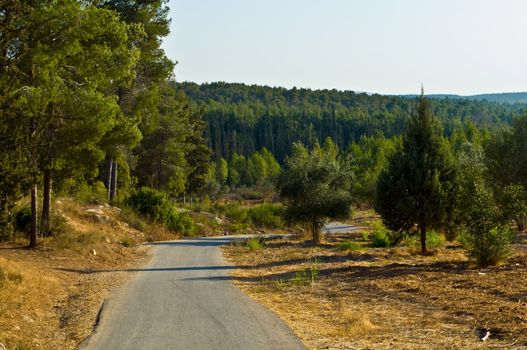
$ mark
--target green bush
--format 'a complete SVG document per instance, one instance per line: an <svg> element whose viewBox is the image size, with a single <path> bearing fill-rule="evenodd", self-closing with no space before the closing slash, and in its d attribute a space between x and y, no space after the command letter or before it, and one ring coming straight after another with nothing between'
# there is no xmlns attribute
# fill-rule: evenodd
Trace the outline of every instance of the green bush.
<svg viewBox="0 0 527 350"><path fill-rule="evenodd" d="M362 246L359 244L355 242L349 241L345 241L338 244L337 249L339 251L353 251L362 249Z"/></svg>
<svg viewBox="0 0 527 350"><path fill-rule="evenodd" d="M283 218L284 210L282 206L280 205L268 203L265 203L249 208L248 215L253 224L257 226L268 228L281 228L284 226L284 222Z"/></svg>
<svg viewBox="0 0 527 350"><path fill-rule="evenodd" d="M445 244L445 237L442 235L434 231L428 231L426 234L426 240L427 248L431 249L435 249L440 247ZM412 235L407 235L403 240L403 244L406 246L417 249L420 249L421 245L420 236L416 234Z"/></svg>
<svg viewBox="0 0 527 350"><path fill-rule="evenodd" d="M253 237L248 240L247 239L246 247L250 250L260 250L264 248L265 244L265 239L262 237Z"/></svg>
<svg viewBox="0 0 527 350"><path fill-rule="evenodd" d="M375 223L374 226L374 230L369 236L371 243L372 247L388 247L392 245L392 241L390 237L390 233L388 229L383 225L380 223Z"/></svg>
<svg viewBox="0 0 527 350"><path fill-rule="evenodd" d="M80 202L87 204L103 204L107 202L107 190L104 184L100 181L96 181L93 185L89 185L84 179L79 180L71 179L67 179L61 184L60 189L60 193L73 197Z"/></svg>
<svg viewBox="0 0 527 350"><path fill-rule="evenodd" d="M167 197L163 192L147 187L143 187L133 192L125 201L125 204L151 221L165 223L171 214L170 212L172 207Z"/></svg>
<svg viewBox="0 0 527 350"><path fill-rule="evenodd" d="M232 228L236 230L246 228L251 225L254 225L263 228L281 228L285 226L283 216L284 211L283 206L279 204L265 203L249 207L244 207L239 204L233 203L223 205L219 205L216 207L218 211L224 214L232 222Z"/></svg>
<svg viewBox="0 0 527 350"><path fill-rule="evenodd" d="M467 251L470 258L474 259L479 266L483 267L497 264L507 259L510 254L510 244L513 242L514 236L513 232L506 226L497 226L488 230L478 230L474 229L464 231L460 236L460 241L461 243Z"/></svg>
<svg viewBox="0 0 527 350"><path fill-rule="evenodd" d="M185 235L194 235L196 228L196 226L192 217L188 213L184 212L177 212L174 208L169 214L166 220L166 226L170 231L177 232L181 233Z"/></svg>
<svg viewBox="0 0 527 350"><path fill-rule="evenodd" d="M142 187L134 192L125 200L125 204L133 210L154 222L164 224L168 230L181 233L186 235L190 235L194 233L195 229L194 221L187 212L179 212L163 192L147 187Z"/></svg>

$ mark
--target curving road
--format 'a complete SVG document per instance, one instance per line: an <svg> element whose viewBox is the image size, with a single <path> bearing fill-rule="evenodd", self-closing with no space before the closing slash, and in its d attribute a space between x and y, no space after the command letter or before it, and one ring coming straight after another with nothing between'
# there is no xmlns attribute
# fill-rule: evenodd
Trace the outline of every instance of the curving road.
<svg viewBox="0 0 527 350"><path fill-rule="evenodd" d="M134 349L142 350L181 349L189 350L212 349L245 350L282 349L287 350L306 349L301 342L283 322L274 314L249 298L234 286L229 276L229 271L234 267L226 263L221 253L219 246L228 242L229 238L219 237L154 243L153 258L144 268L140 269L132 281L106 301L100 315L100 321L94 334L82 345L81 349L105 350Z"/></svg>

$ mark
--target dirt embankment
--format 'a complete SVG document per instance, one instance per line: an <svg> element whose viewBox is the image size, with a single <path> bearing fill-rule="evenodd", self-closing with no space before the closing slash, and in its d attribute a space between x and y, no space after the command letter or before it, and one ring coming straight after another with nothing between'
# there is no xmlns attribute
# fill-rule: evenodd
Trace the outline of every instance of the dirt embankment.
<svg viewBox="0 0 527 350"><path fill-rule="evenodd" d="M229 260L241 267L233 273L233 278L240 287L255 299L276 312L301 338L312 349L527 349L527 255L517 246L515 256L502 266L480 269L472 268L459 245L448 245L435 251L434 255L422 256L407 248L368 248L362 231L355 231L349 234L327 235L325 243L315 248L301 240L269 241L263 249L250 250L242 245L226 246L224 251ZM350 250L343 251L342 241L355 242ZM482 341L488 331L488 339Z"/></svg>
<svg viewBox="0 0 527 350"><path fill-rule="evenodd" d="M58 237L42 240L38 249L30 250L25 248L25 241L0 244L0 348L13 349L74 349L91 333L100 305L113 288L120 286L133 276L133 268L144 264L148 259L148 248L138 244L152 238L122 222L119 209L107 206L97 206L81 205L69 200L61 200L57 205L66 225Z"/></svg>

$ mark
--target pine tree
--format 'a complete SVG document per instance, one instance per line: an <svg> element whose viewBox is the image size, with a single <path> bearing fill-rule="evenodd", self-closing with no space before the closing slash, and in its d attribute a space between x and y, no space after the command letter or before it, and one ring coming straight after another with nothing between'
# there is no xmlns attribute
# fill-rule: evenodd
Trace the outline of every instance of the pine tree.
<svg viewBox="0 0 527 350"><path fill-rule="evenodd" d="M428 229L440 228L449 220L454 208L454 195L456 187L456 171L449 147L441 135L441 130L437 122L431 113L429 104L422 93L420 98L417 113L413 115L402 138L402 148L393 154L386 169L380 174L376 189L375 208L382 218L385 225L394 231L404 231L411 230L416 224L420 233L422 253L426 253L426 233Z"/></svg>

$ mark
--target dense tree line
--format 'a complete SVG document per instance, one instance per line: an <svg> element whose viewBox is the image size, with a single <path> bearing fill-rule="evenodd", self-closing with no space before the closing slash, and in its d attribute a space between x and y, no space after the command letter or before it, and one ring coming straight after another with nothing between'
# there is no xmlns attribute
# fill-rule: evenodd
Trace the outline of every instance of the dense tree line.
<svg viewBox="0 0 527 350"><path fill-rule="evenodd" d="M52 188L59 190L67 184L94 184L99 180L106 185L110 201L125 196L137 180L139 185L150 185L174 194L198 192L205 184L204 179L209 170L209 150L203 137L204 124L198 111L192 107L183 92L171 81L174 65L160 48L161 40L169 31L168 9L165 0L143 1L110 0L93 2L75 0L27 2L8 0L0 4L0 236L9 237L13 204L31 191L32 215L31 245L35 245L39 228L44 235L52 234L49 226ZM38 210L38 189L42 190L42 211Z"/></svg>
<svg viewBox="0 0 527 350"><path fill-rule="evenodd" d="M190 99L204 111L204 118L207 123L206 133L207 139L216 159L222 158L229 159L235 154L247 156L265 147L281 162L290 154L293 142L301 142L311 148L317 142L321 143L330 136L343 151L351 144L359 142L361 137L375 135L380 133L387 138L402 134L410 115L415 109L415 97L411 98L360 93L349 91L272 88L263 86L223 83L199 84L189 83L178 83ZM483 101L472 101L446 98L430 100L431 111L440 121L445 136L449 136L457 129L471 123L478 129L496 130L511 124L514 116L519 114L527 108L525 104L502 104Z"/></svg>

